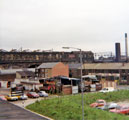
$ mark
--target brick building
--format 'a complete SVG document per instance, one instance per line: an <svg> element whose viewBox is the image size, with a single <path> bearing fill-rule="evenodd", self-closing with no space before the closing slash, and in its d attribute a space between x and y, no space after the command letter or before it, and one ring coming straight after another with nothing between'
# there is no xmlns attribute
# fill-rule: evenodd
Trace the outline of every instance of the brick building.
<svg viewBox="0 0 129 120"><path fill-rule="evenodd" d="M42 63L36 70L36 75L41 78L48 78L58 76L65 76L69 77L69 70L68 65L65 64L61 62L53 62L51 63Z"/></svg>

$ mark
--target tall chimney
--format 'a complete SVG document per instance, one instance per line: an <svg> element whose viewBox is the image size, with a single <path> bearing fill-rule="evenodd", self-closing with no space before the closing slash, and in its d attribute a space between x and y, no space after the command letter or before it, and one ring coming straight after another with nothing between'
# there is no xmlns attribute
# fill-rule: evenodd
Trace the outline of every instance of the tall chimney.
<svg viewBox="0 0 129 120"><path fill-rule="evenodd" d="M127 33L125 33L125 50L126 60L128 63L128 44Z"/></svg>
<svg viewBox="0 0 129 120"><path fill-rule="evenodd" d="M116 56L116 60L114 61L119 62L121 61L121 52L120 43L115 43L115 48Z"/></svg>

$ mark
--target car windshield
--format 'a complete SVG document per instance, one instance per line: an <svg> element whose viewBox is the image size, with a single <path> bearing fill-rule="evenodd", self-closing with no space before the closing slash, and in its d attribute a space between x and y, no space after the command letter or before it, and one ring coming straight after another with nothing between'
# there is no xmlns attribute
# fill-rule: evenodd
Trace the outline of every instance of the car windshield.
<svg viewBox="0 0 129 120"><path fill-rule="evenodd" d="M46 91L42 91L40 92L44 94L45 92Z"/></svg>

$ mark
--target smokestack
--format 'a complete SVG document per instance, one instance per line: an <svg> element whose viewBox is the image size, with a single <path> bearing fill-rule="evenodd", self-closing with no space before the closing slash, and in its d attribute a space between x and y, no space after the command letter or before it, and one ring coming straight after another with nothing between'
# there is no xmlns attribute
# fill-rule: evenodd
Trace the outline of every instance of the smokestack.
<svg viewBox="0 0 129 120"><path fill-rule="evenodd" d="M121 52L120 43L115 43L115 47L116 55L116 62L120 62L121 60Z"/></svg>
<svg viewBox="0 0 129 120"><path fill-rule="evenodd" d="M125 33L125 50L126 60L128 63L128 44L127 33Z"/></svg>

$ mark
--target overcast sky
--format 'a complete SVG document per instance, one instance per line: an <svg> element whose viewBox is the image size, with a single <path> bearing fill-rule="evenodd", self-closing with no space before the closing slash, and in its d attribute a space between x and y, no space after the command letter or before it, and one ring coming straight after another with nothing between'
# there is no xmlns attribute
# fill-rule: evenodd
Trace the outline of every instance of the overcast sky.
<svg viewBox="0 0 129 120"><path fill-rule="evenodd" d="M38 49L47 50L51 49L56 50L63 50L62 47L65 46L77 47L87 51L100 52L105 52L110 51L114 52L115 48L115 42L120 42L121 44L122 52L124 52L124 33L129 33L129 0L0 0L0 48L4 49L9 50L13 48L20 49L21 47L24 49L32 49L30 50Z"/></svg>

